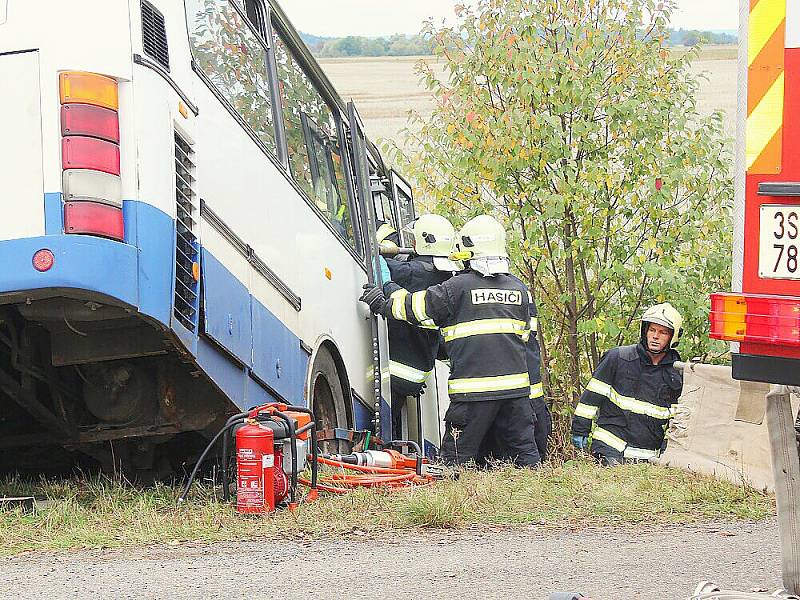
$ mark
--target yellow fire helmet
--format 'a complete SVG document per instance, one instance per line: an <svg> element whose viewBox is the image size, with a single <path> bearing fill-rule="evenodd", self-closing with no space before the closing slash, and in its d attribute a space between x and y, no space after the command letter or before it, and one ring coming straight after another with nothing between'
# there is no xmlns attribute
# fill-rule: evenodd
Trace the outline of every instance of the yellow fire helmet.
<svg viewBox="0 0 800 600"><path fill-rule="evenodd" d="M650 323L658 324L673 330L673 335L670 344L670 348L676 348L679 343L683 330L683 318L679 312L670 303L663 303L651 307L646 310L641 319L642 324L641 331L642 339L645 339L648 325Z"/></svg>
<svg viewBox="0 0 800 600"><path fill-rule="evenodd" d="M504 227L494 218L488 215L482 215L469 220L460 230L457 237L457 251L450 257L456 260L469 260L481 258L508 258L506 247L506 233Z"/></svg>

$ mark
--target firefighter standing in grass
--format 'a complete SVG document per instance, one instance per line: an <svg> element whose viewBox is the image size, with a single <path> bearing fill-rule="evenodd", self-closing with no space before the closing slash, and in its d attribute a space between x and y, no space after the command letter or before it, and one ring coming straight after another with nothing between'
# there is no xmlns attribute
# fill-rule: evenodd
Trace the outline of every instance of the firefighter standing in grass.
<svg viewBox="0 0 800 600"><path fill-rule="evenodd" d="M552 417L544 398L544 392L541 373L541 354L538 333L538 314L536 306L531 296L530 301L530 314L531 334L527 349L527 359L530 381L530 398L536 418L534 433L534 437L541 459L545 460L547 454L549 438L552 432Z"/></svg>
<svg viewBox="0 0 800 600"><path fill-rule="evenodd" d="M386 259L391 281L387 281L384 289L392 292L391 283L410 292L417 292L448 280L461 267L448 258L452 250L455 237L454 227L445 217L428 213L414 220L412 228L414 253L406 260ZM401 412L407 397L419 395L429 374L433 369L440 345L439 329L432 325L420 327L396 320L389 320L388 325L392 400L393 436L399 439L401 435Z"/></svg>
<svg viewBox="0 0 800 600"><path fill-rule="evenodd" d="M387 300L382 289L367 284L361 299L377 314L414 324L432 324L440 328L452 364L448 388L451 404L445 416L446 429L441 448L441 459L448 464L463 464L477 461L485 438L492 433L502 444L502 451L519 466L534 466L540 464L540 457L533 435L535 417L530 397L530 380L527 361L527 344L530 334L530 306L528 289L510 273L503 226L491 217L484 215L467 222L457 235L458 254L454 257L468 261L466 270L443 283L414 293L396 286Z"/></svg>
<svg viewBox="0 0 800 600"><path fill-rule="evenodd" d="M527 362L530 381L530 391L529 395L535 416L535 424L533 435L542 462L546 459L549 442L549 438L552 433L552 417L549 409L545 401L541 373L541 357L538 339L538 312L533 298L529 295L529 304L531 333L527 346ZM479 463L488 463L493 460L506 461L509 457L505 454L503 442L492 432L485 440L480 454Z"/></svg>
<svg viewBox="0 0 800 600"><path fill-rule="evenodd" d="M604 464L614 465L629 461L653 460L659 457L665 443L665 433L682 391L682 375L673 364L681 359L676 350L682 331L682 317L671 304L665 303L648 308L641 320L641 334L639 344L614 348L604 356L593 375L576 408L572 426L573 444L580 449L586 449L591 442L591 453Z"/></svg>

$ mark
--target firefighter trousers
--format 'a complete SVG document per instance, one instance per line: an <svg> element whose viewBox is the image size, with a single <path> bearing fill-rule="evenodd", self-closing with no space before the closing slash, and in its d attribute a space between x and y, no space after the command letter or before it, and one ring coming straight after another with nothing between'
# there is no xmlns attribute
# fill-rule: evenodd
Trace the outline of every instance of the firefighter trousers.
<svg viewBox="0 0 800 600"><path fill-rule="evenodd" d="M534 431L534 436L541 460L545 460L547 455L549 439L552 433L552 417L543 397L531 398L536 420Z"/></svg>
<svg viewBox="0 0 800 600"><path fill-rule="evenodd" d="M526 397L497 400L452 402L445 416L446 427L442 442L440 457L447 464L460 465L471 463L479 464L483 460L484 442L489 441L494 446L498 446L503 456L518 466L538 466L541 460L534 437L535 414L530 398Z"/></svg>
<svg viewBox="0 0 800 600"><path fill-rule="evenodd" d="M415 394L406 394L392 390L392 403L391 407L392 423L392 439L397 440L403 439L403 410L407 405L409 398L415 399L419 400L419 391ZM410 414L406 415L411 418Z"/></svg>

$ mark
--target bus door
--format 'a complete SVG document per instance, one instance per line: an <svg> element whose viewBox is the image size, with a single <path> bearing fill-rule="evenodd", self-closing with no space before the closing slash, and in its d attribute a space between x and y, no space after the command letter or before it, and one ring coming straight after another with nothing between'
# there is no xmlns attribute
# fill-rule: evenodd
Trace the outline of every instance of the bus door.
<svg viewBox="0 0 800 600"><path fill-rule="evenodd" d="M370 186L376 218L376 225L378 234L381 239L386 237L381 228L388 227L399 234L400 226L397 215L397 211L394 202L389 180L384 173L380 157L370 153L369 158Z"/></svg>
<svg viewBox="0 0 800 600"><path fill-rule="evenodd" d="M416 217L416 213L414 205L413 192L410 184L396 171L392 170L390 173L390 180L395 201L396 210L398 217L398 229L403 247L410 248L412 240L412 235L409 227Z"/></svg>
<svg viewBox="0 0 800 600"><path fill-rule="evenodd" d="M370 169L366 138L363 123L353 103L348 102L348 119L350 123L352 144L353 169L360 210L361 227L369 282L379 286L383 284L379 263L379 252L376 236L376 226L377 218L370 183ZM373 348L372 382L373 386L373 429L378 436L385 440L391 439L391 393L390 386L387 326L385 320L372 316L371 321Z"/></svg>
<svg viewBox="0 0 800 600"><path fill-rule="evenodd" d="M428 456L434 456L440 444L442 432L442 416L447 407L445 403L443 411L440 407L438 378L444 377L445 383L449 374L449 369L438 361L435 370L429 375L420 398L409 398L405 405L405 412L403 420L403 430L404 438L417 441ZM403 247L410 248L412 243L411 225L417 216L414 203L413 190L409 182L393 169L390 173L391 188L398 219L398 229ZM447 395L444 393L444 401L447 402Z"/></svg>

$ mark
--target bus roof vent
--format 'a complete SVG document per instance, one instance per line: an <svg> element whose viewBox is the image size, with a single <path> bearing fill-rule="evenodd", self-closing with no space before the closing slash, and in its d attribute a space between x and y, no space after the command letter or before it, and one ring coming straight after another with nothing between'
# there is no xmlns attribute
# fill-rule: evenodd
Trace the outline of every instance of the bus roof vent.
<svg viewBox="0 0 800 600"><path fill-rule="evenodd" d="M169 55L164 16L151 3L146 0L141 0L142 31L143 47L144 53L153 59L161 65L167 70L169 70Z"/></svg>

